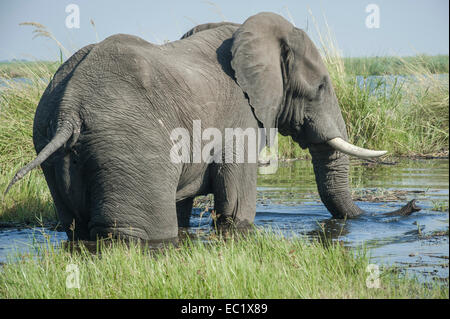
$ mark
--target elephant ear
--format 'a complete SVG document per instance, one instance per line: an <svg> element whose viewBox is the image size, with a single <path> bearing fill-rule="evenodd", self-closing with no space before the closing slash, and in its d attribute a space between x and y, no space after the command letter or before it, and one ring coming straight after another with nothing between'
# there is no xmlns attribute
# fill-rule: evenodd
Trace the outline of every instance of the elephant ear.
<svg viewBox="0 0 450 319"><path fill-rule="evenodd" d="M241 27L239 27L233 35L232 56L231 65L235 72L236 81L246 94L257 118L266 128L273 128L277 127L277 119L281 109L281 105L284 95L285 78L286 76L282 66L288 62L286 61L289 49L287 45L289 35L294 29L293 25L280 16L272 13L260 13L247 19Z"/></svg>
<svg viewBox="0 0 450 319"><path fill-rule="evenodd" d="M179 39L184 39L189 37L195 34L203 31L212 29L226 25L229 26L233 26L237 27L241 25L239 24L228 22L220 22L218 23L209 23L198 25L187 32Z"/></svg>

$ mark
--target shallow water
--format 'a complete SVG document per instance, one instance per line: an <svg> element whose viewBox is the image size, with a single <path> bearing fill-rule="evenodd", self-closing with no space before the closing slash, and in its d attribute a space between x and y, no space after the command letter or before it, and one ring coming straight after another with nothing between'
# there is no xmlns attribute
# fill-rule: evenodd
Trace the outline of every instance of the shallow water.
<svg viewBox="0 0 450 319"><path fill-rule="evenodd" d="M394 165L364 165L353 163L351 171L351 183L355 199L365 199L356 203L368 213L356 219L344 221L330 220L330 215L318 198L311 162L305 161L281 162L277 173L272 175L260 175L258 179L257 211L255 224L261 227L270 228L283 232L286 236L297 235L317 236L318 232L352 247L368 247L373 263L381 265L398 265L402 271L406 271L424 280L448 278L449 236L448 238L449 216L448 212L433 211L434 202L445 203L448 208L449 190L449 160L403 160ZM47 242L38 228L17 230L13 229L0 230L0 262L5 262L8 255L15 251L26 251L32 249L33 242ZM202 209L195 208L191 220L191 234L201 234L210 230L211 219L208 213L201 214ZM422 210L406 217L383 216L383 213L397 209L413 198L417 198L417 204ZM66 239L66 234L44 230L54 242Z"/></svg>
<svg viewBox="0 0 450 319"><path fill-rule="evenodd" d="M374 95L381 98L386 95L388 98L391 94L393 89L397 89L393 92L395 92L400 89L401 90L406 87L425 81L429 81L428 75L416 76L418 75L384 75L376 76L370 75L372 76L356 76L356 82L358 86L362 89L367 90L368 94ZM449 78L449 74L432 74L431 78L439 81L446 84L448 88Z"/></svg>

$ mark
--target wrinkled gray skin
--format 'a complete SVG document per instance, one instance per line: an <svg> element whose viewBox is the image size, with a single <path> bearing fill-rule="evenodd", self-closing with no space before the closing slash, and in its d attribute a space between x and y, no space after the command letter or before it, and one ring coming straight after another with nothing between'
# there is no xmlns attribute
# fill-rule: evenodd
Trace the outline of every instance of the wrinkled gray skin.
<svg viewBox="0 0 450 319"><path fill-rule="evenodd" d="M161 241L177 237L178 226L188 226L194 196L213 193L219 225L247 226L253 222L255 215L257 164L174 164L168 159L171 147L170 132L177 127L187 128L191 133L193 120L201 120L202 128L215 127L224 133L224 128L239 128L278 127L282 135L289 135L304 148L310 148L320 197L331 214L336 218L355 217L363 212L352 202L348 185L349 160L347 156L330 148L325 142L337 136L347 140L346 127L326 68L315 46L305 33L281 17L271 13L262 13L249 18L243 25L224 23L200 25L188 32L181 40L158 46L134 36L120 34L112 36L97 44L85 46L60 67L42 97L37 109L34 124L34 144L40 160L50 157L41 164L61 221L70 239L95 239L109 234Z"/></svg>

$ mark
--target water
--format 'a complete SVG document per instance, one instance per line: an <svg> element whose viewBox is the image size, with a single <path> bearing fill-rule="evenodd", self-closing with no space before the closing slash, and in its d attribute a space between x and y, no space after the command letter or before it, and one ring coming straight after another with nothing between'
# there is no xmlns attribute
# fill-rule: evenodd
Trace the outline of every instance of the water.
<svg viewBox="0 0 450 319"><path fill-rule="evenodd" d="M448 278L449 236L449 213L432 210L435 203L446 203L448 208L449 190L449 160L403 160L395 165L363 165L359 162L352 163L351 181L354 198L361 199L356 203L368 213L359 218L345 221L333 220L319 199L316 188L311 161L282 162L276 174L272 175L260 175L258 179L257 212L254 224L260 227L269 227L282 232L287 236L299 235L316 236L321 233L350 247L367 247L373 263L380 265L396 265L424 280ZM24 252L31 250L33 242L46 242L41 229L0 229L0 262L6 262L7 256L17 251ZM198 234L210 231L211 220L208 213L201 214L202 209L195 208L191 220L191 233ZM383 213L397 209L413 198L417 198L417 203L423 210L406 217L398 217L384 216ZM65 233L44 230L55 242L66 239Z"/></svg>
<svg viewBox="0 0 450 319"><path fill-rule="evenodd" d="M415 83L421 80L417 76L413 75L400 75L362 76L360 75L355 77L357 85L362 89L367 89L370 94L377 95L383 95L385 91L389 95L392 88ZM26 78L0 78L0 89L3 87L8 87L14 84L31 84L34 82L30 79ZM443 82L448 83L449 79L449 74L433 74L432 77L437 79ZM50 79L42 78L40 80L44 82L44 83L48 83Z"/></svg>
<svg viewBox="0 0 450 319"><path fill-rule="evenodd" d="M25 84L29 85L33 84L33 81L31 79L25 78L10 78L12 79L2 78L0 76L0 89L3 88L7 88L16 84ZM48 79L41 79L42 81L49 82Z"/></svg>
<svg viewBox="0 0 450 319"><path fill-rule="evenodd" d="M391 95L393 89L397 89L393 92L397 92L399 88L400 89L413 85L424 80L415 75L386 75L376 76L370 75L372 76L356 76L356 84L362 89L366 90L371 95L377 96L378 98L387 97ZM432 74L431 77L439 81L448 85L449 79L449 74Z"/></svg>
<svg viewBox="0 0 450 319"><path fill-rule="evenodd" d="M32 253L36 247L43 247L48 244L56 246L57 243L67 239L67 236L65 232L52 231L52 230L40 228L27 228L19 229L9 228L1 229L0 227L0 264L8 261L12 261L22 254Z"/></svg>
<svg viewBox="0 0 450 319"><path fill-rule="evenodd" d="M312 167L309 162L301 161L285 164L275 176L261 176L258 189L258 202L256 224L264 226L277 226L283 231L298 234L309 234L319 231L349 246L357 247L363 245L367 247L373 263L398 266L424 279L437 278L448 278L449 236L448 238L449 218L448 212L433 211L433 206L437 203L446 203L448 208L449 191L449 171L448 160L404 160L396 165L352 166L351 175L351 183L355 198L366 199L371 201L357 201L358 205L368 213L357 219L345 221L332 220L320 201L316 192ZM417 198L417 203L423 210L406 217L383 216L383 213L397 209L413 198ZM448 234L443 236L442 232Z"/></svg>

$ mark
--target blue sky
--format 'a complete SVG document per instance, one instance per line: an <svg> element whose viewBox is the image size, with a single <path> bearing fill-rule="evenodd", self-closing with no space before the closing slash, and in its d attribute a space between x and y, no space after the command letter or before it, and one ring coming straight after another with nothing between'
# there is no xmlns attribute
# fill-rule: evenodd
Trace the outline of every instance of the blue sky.
<svg viewBox="0 0 450 319"><path fill-rule="evenodd" d="M327 0L285 0L217 0L213 1L197 0L146 0L68 0L0 0L0 60L15 58L57 60L60 51L52 40L40 37L33 40L33 28L29 26L18 26L22 22L37 22L45 25L70 52L74 52L83 46L97 41L96 31L100 40L117 33L126 33L136 35L154 43L177 40L182 34L197 24L209 22L229 21L241 23L250 16L261 11L271 11L282 15L299 27L305 29L308 23L308 32L315 43L318 43L311 17L307 10L311 10L321 29L325 29L325 17L344 56L405 55L413 55L418 53L435 54L449 54L449 2L445 0L397 0L393 1L377 0L347 0L343 1ZM67 28L65 22L67 15L65 9L68 4L77 4L80 11L80 28ZM367 13L365 8L370 4L376 4L379 9L379 28L366 28ZM96 32L90 23L90 19L95 20Z"/></svg>

